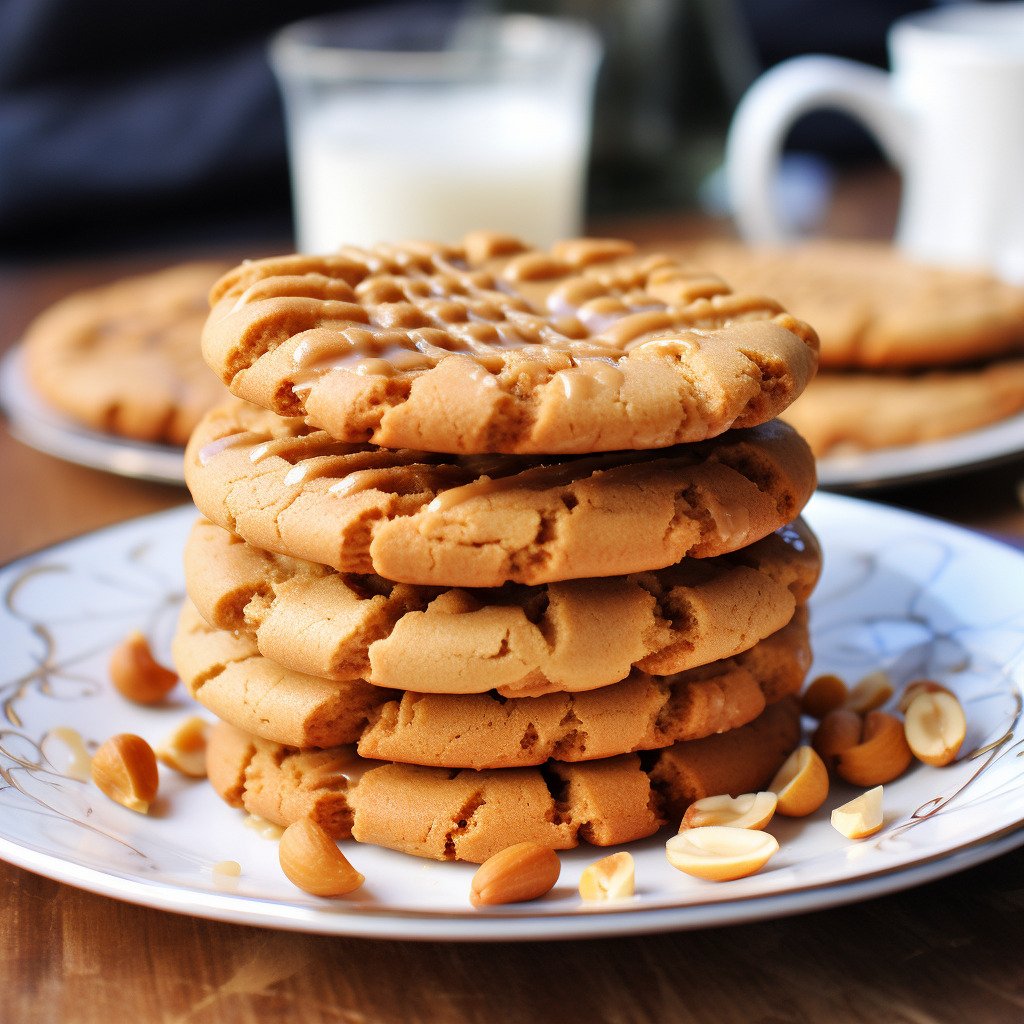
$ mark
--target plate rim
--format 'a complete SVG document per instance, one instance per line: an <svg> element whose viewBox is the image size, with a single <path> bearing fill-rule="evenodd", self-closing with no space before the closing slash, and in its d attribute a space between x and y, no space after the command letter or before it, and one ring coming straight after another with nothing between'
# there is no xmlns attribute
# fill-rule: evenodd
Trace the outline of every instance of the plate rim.
<svg viewBox="0 0 1024 1024"><path fill-rule="evenodd" d="M819 456L817 460L819 487L827 489L870 490L921 482L943 476L964 474L1003 464L1021 457L1024 453L1024 440L1024 410L997 422L965 432L929 441L877 449L844 456ZM902 459L911 461L910 469L892 465ZM971 455L965 450L981 444L981 454ZM941 454L951 452L953 457L943 459Z"/></svg>
<svg viewBox="0 0 1024 1024"><path fill-rule="evenodd" d="M515 941L604 937L730 925L831 907L906 889L958 872L1024 845L1024 822L1018 822L956 848L943 850L898 868L883 869L845 882L820 884L736 899L590 914L449 915L428 911L412 914L406 909L379 908L370 913L341 905L313 908L229 893L213 893L178 884L129 877L74 862L0 835L0 857L19 867L84 890L134 904L218 921L287 930L368 938L467 941ZM1024 561L1024 554L997 539L927 515L853 497L820 492L813 500L841 509L861 508L903 522L921 520L940 534L952 534L960 544L976 545ZM194 506L186 502L170 508L88 530L16 557L0 568L10 570L76 543L147 523L194 513ZM409 923L415 923L415 933L409 933Z"/></svg>
<svg viewBox="0 0 1024 1024"><path fill-rule="evenodd" d="M586 914L554 914L542 917L494 915L490 916L425 914L411 918L405 911L383 909L371 915L339 903L329 907L306 908L227 893L211 893L124 877L62 860L58 857L30 849L0 836L0 858L15 866L74 888L129 904L217 922L318 935L405 941L499 942L556 941L652 934L731 926L828 909L907 890L966 870L1024 846L1023 822L1003 833L895 870L885 870L847 882L721 902ZM418 931L407 930L412 919Z"/></svg>
<svg viewBox="0 0 1024 1024"><path fill-rule="evenodd" d="M184 485L183 449L172 445L152 443L100 432L78 423L50 405L31 387L25 372L25 345L19 340L0 356L0 407L6 415L10 431L19 441L43 453L70 463L108 472L128 478L175 485ZM69 454L68 443L76 453Z"/></svg>

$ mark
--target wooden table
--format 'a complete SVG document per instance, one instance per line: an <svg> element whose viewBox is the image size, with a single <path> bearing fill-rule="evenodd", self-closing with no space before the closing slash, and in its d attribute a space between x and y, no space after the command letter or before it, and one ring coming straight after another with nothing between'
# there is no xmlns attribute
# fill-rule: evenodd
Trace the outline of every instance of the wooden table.
<svg viewBox="0 0 1024 1024"><path fill-rule="evenodd" d="M398 1021L557 1024L644 1024L670 1021L781 1022L1011 1022L1024 1016L1024 850L942 881L866 903L774 921L712 930L613 940L488 945L438 944L314 937L208 922L115 902L0 864L0 1023L149 1021L198 1023L300 1020L312 1024L391 1024ZM110 522L168 507L188 498L180 489L125 480L58 461L23 447L0 429L3 499L0 505L0 561ZM1024 462L877 496L882 500L936 514L1024 546L1024 518L1017 492ZM170 262L186 254L166 253L155 256L0 270L1 346L12 344L34 313L73 288ZM693 234L692 219L604 226L646 237Z"/></svg>

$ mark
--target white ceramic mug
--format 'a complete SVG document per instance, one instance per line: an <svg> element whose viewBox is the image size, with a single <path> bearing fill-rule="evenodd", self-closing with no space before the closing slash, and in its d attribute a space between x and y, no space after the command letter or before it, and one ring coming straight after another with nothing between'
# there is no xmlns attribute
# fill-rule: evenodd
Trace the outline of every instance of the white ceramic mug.
<svg viewBox="0 0 1024 1024"><path fill-rule="evenodd" d="M790 237L773 201L773 186L785 133L798 117L813 109L828 107L844 110L864 123L875 134L884 152L903 174L903 188L896 241L912 257L934 263L985 266L1011 280L1024 281L1024 3L948 6L895 21L888 35L892 74L840 58L808 55L781 63L757 80L737 107L727 143L726 166L730 194L740 233L751 242L781 242Z"/></svg>

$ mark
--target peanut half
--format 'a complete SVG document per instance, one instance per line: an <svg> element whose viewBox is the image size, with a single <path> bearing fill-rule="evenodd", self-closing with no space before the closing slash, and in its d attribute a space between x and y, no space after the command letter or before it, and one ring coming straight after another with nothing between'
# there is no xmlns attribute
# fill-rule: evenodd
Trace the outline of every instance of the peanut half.
<svg viewBox="0 0 1024 1024"><path fill-rule="evenodd" d="M863 677L851 690L844 706L858 714L865 714L882 706L893 696L894 689L891 679L885 671L878 670Z"/></svg>
<svg viewBox="0 0 1024 1024"><path fill-rule="evenodd" d="M474 875L471 885L470 901L475 907L529 901L544 895L555 885L560 873L560 861L554 850L532 842L523 842L509 847L495 854L483 863Z"/></svg>
<svg viewBox="0 0 1024 1024"><path fill-rule="evenodd" d="M627 852L620 852L603 858L585 868L581 875L579 886L579 893L582 899L589 902L597 902L612 901L633 896L635 889L635 867L632 855Z"/></svg>
<svg viewBox="0 0 1024 1024"><path fill-rule="evenodd" d="M779 769L769 786L770 790L777 794L777 811L784 816L801 817L811 814L823 804L828 795L829 787L828 772L820 756L810 746L801 746L791 754Z"/></svg>
<svg viewBox="0 0 1024 1024"><path fill-rule="evenodd" d="M881 711L872 711L865 716L860 742L841 751L836 758L836 772L842 779L857 786L870 787L891 781L903 773L909 766L913 757L904 732L903 723L896 717Z"/></svg>
<svg viewBox="0 0 1024 1024"><path fill-rule="evenodd" d="M744 793L739 796L719 795L706 797L696 801L687 808L679 828L680 832L692 828L711 826L721 826L751 829L764 829L776 811L777 798L773 792Z"/></svg>
<svg viewBox="0 0 1024 1024"><path fill-rule="evenodd" d="M838 708L828 713L819 724L812 737L811 745L829 769L834 769L839 754L846 749L860 742L863 725L860 715L846 708Z"/></svg>
<svg viewBox="0 0 1024 1024"><path fill-rule="evenodd" d="M296 886L309 894L326 897L346 895L358 889L364 883L364 876L353 867L335 843L319 824L308 817L294 822L284 830L279 843L279 863L286 877Z"/></svg>
<svg viewBox="0 0 1024 1024"><path fill-rule="evenodd" d="M936 681L928 679L920 679L907 684L902 693L898 704L899 710L905 714L913 700L922 693L931 693L940 692L951 694L949 689Z"/></svg>
<svg viewBox="0 0 1024 1024"><path fill-rule="evenodd" d="M113 736L101 745L92 758L91 775L94 782L106 796L125 807L143 814L147 813L158 791L159 779L156 758L150 745L142 737L126 733Z"/></svg>
<svg viewBox="0 0 1024 1024"><path fill-rule="evenodd" d="M850 839L859 839L867 837L879 831L883 824L883 787L878 785L831 812L831 825L844 836Z"/></svg>
<svg viewBox="0 0 1024 1024"><path fill-rule="evenodd" d="M182 722L154 751L158 760L180 773L192 778L201 778L206 776L206 755L207 737L210 727L205 720L197 716L191 716Z"/></svg>
<svg viewBox="0 0 1024 1024"><path fill-rule="evenodd" d="M847 686L839 676L832 674L824 674L814 678L801 697L801 712L820 721L831 711L843 705L848 696Z"/></svg>
<svg viewBox="0 0 1024 1024"><path fill-rule="evenodd" d="M673 867L689 875L712 881L728 881L748 876L761 869L780 847L777 840L767 832L749 829L732 828L725 826L706 826L686 830L669 839L666 845L666 857Z"/></svg>
<svg viewBox="0 0 1024 1024"><path fill-rule="evenodd" d="M966 720L960 701L951 693L945 690L925 691L921 690L911 701L906 711L904 726L906 740L912 753L921 761L932 766L946 766L957 756L966 736Z"/></svg>
<svg viewBox="0 0 1024 1024"><path fill-rule="evenodd" d="M109 674L114 686L122 696L136 703L145 704L154 704L164 699L177 682L178 678L174 672L158 663L153 657L148 640L141 632L133 631L113 650L109 664Z"/></svg>

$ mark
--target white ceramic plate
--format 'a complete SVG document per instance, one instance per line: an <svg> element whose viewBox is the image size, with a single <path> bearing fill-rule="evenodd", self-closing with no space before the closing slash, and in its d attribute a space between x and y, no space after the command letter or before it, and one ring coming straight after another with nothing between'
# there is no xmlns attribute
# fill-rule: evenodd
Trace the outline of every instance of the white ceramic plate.
<svg viewBox="0 0 1024 1024"><path fill-rule="evenodd" d="M229 921L318 932L400 938L492 940L598 936L708 926L821 908L896 890L956 871L1024 843L1024 721L1024 555L944 524L847 498L818 494L807 512L827 551L825 576L812 602L817 671L830 670L851 678L884 666L900 684L921 676L937 677L957 691L966 707L970 728L965 751L983 751L942 770L918 766L886 788L884 832L855 844L831 829L826 809L803 821L777 819L771 824L782 850L759 875L725 884L703 883L672 870L663 856L664 835L634 845L639 892L631 901L608 908L582 907L575 890L582 867L602 854L590 847L564 854L562 879L551 895L539 901L480 914L467 901L473 866L428 862L347 842L346 853L369 880L360 894L334 902L306 896L286 882L276 863L276 845L245 826L242 814L223 805L204 783L188 782L162 769L162 797L153 816L141 817L105 799L91 784L74 779L68 749L53 730L72 725L92 744L127 729L156 742L193 709L183 695L163 709L136 708L119 699L104 678L109 650L132 628L142 628L165 659L181 592L180 551L195 512L188 507L119 525L22 559L0 572L0 648L6 653L0 683L0 856L38 873L100 893L154 907ZM212 867L224 859L240 862L243 875L231 889L217 884ZM855 794L840 788L829 801L831 807Z"/></svg>
<svg viewBox="0 0 1024 1024"><path fill-rule="evenodd" d="M865 489L904 484L970 470L1004 461L1024 453L1024 412L985 428L939 440L868 452L824 457L818 460L818 486L831 489Z"/></svg>
<svg viewBox="0 0 1024 1024"><path fill-rule="evenodd" d="M9 420L12 433L25 444L64 460L124 476L166 483L184 484L183 449L174 446L141 442L88 429L46 404L32 389L25 373L23 348L18 344L0 359L0 403Z"/></svg>

